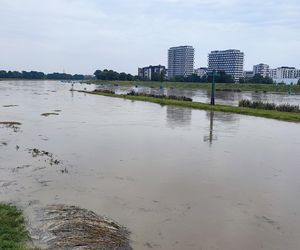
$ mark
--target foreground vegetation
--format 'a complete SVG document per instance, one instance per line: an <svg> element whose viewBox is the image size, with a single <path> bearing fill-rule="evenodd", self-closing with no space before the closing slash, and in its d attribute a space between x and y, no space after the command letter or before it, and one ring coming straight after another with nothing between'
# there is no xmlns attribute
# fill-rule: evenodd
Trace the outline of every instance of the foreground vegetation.
<svg viewBox="0 0 300 250"><path fill-rule="evenodd" d="M77 91L90 94L106 96L126 99L139 101L143 101L160 104L161 105L170 105L183 107L196 109L216 111L223 112L229 112L238 114L262 117L280 120L296 122L300 122L300 114L293 112L282 112L274 110L268 110L258 109L243 107L238 107L226 105L219 105L211 106L210 104L197 102L184 101L180 100L175 100L164 98L151 97L143 95L142 96L134 95L119 95L112 93L96 91L91 92L87 91Z"/></svg>
<svg viewBox="0 0 300 250"><path fill-rule="evenodd" d="M13 205L1 204L0 202L0 250L28 250L26 243L29 239L28 233L25 226L25 221L21 211Z"/></svg>
<svg viewBox="0 0 300 250"><path fill-rule="evenodd" d="M273 84L246 84L224 83L216 83L216 91L230 91L239 92L243 91L264 92L276 92L287 93L291 91L293 93L300 93L300 85L285 85L277 84L279 85ZM203 83L181 82L165 82L143 81L111 81L95 80L91 80L86 83L101 84L107 84L107 83L116 85L125 86L142 86L156 88L164 87L165 88L190 89L200 89L211 90L211 83Z"/></svg>

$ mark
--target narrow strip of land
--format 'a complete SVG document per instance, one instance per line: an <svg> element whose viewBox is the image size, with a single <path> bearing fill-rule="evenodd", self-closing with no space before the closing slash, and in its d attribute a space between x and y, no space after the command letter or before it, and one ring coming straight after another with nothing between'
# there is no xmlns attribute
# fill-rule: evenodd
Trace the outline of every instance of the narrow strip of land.
<svg viewBox="0 0 300 250"><path fill-rule="evenodd" d="M252 84L246 83L248 84L224 83L216 83L216 91L226 91L241 92L245 91L262 92L287 93L291 92L292 93L300 93L300 85L295 85L273 84ZM107 84L107 83L115 85L126 86L140 86L158 88L162 87L166 88L187 89L191 89L195 90L198 89L211 90L211 83L186 82L171 82L165 81L167 82L143 81L115 81L93 80L88 81L82 81L85 82L95 84Z"/></svg>
<svg viewBox="0 0 300 250"><path fill-rule="evenodd" d="M280 120L287 121L296 122L300 122L300 113L290 112L283 112L271 110L266 110L250 108L230 106L228 105L220 105L218 104L214 106L206 103L175 100L172 100L163 98L159 98L143 96L121 95L110 93L106 93L98 91L78 91L78 92L96 95L127 99L129 100L142 101L160 104L161 105L169 105L197 109L214 111L235 113L238 114L254 116Z"/></svg>

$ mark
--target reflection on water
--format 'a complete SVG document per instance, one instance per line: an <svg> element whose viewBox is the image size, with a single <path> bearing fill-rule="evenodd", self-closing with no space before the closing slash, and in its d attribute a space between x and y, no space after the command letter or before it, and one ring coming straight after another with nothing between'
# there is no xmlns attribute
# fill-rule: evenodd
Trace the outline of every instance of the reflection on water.
<svg viewBox="0 0 300 250"><path fill-rule="evenodd" d="M213 134L214 130L213 126L214 118L214 113L216 112L212 111L210 111L206 113L209 114L209 135L205 135L204 138L205 143L207 140L211 146L213 144L211 143L215 140L217 140L217 136Z"/></svg>
<svg viewBox="0 0 300 250"><path fill-rule="evenodd" d="M0 126L0 201L12 201L24 208L30 222L34 225L33 211L50 203L76 205L110 217L129 228L134 249L153 249L176 250L213 249L232 250L285 249L298 250L300 243L300 202L297 198L300 192L299 179L300 172L299 165L300 131L299 124L233 114L186 109L149 103L70 92L71 85L57 82L20 81L14 82L0 82L0 121L13 121L22 123L18 131ZM50 152L59 163L52 165L48 156L32 157L28 150L36 148ZM75 84L74 88L92 90L96 86ZM45 117L40 114L57 111L58 115Z"/></svg>
<svg viewBox="0 0 300 250"><path fill-rule="evenodd" d="M168 126L172 128L177 127L182 127L190 125L192 116L192 109L186 108L182 108L174 106L167 106L166 108L167 118L167 122Z"/></svg>
<svg viewBox="0 0 300 250"><path fill-rule="evenodd" d="M236 115L237 114L218 112L210 111L206 111L206 115L209 125L207 131L208 129L208 134L204 135L203 139L205 142L209 142L210 146L213 144L213 141L217 141L220 137L232 136L238 131L239 125L240 116Z"/></svg>

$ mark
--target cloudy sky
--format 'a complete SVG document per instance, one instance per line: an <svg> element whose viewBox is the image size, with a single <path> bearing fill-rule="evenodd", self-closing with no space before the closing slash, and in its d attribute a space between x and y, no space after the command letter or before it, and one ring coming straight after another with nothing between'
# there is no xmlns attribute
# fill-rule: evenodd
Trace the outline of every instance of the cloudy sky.
<svg viewBox="0 0 300 250"><path fill-rule="evenodd" d="M300 0L144 0L0 0L0 69L9 70L35 70L47 72L57 71L62 72L91 74L97 69L107 68L136 74L137 67L158 64L167 65L167 51L169 47L181 45L193 45L196 51L195 60L195 67L207 66L207 54L212 50L235 48L245 52L245 69L251 69L253 64L262 62L267 63L274 67L286 65L300 67Z"/></svg>

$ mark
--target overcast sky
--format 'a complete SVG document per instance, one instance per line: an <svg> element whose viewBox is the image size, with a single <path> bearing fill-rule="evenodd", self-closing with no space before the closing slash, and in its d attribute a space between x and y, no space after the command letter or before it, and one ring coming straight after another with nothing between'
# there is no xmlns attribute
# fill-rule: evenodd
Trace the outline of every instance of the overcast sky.
<svg viewBox="0 0 300 250"><path fill-rule="evenodd" d="M0 0L0 69L9 70L35 70L47 72L59 71L60 72L92 74L95 70L107 68L137 74L137 67L158 64L167 65L167 51L169 47L181 45L192 45L195 49L195 67L207 66L207 55L211 50L235 48L245 52L245 69L251 69L253 64L262 62L274 67L286 65L300 68L300 0L148 0Z"/></svg>

